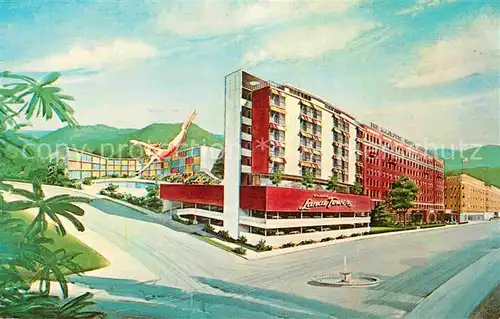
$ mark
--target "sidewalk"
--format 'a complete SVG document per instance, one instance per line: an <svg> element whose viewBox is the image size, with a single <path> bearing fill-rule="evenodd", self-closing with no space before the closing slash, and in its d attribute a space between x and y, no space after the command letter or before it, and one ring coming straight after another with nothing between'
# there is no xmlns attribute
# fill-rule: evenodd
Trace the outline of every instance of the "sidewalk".
<svg viewBox="0 0 500 319"><path fill-rule="evenodd" d="M433 292L427 297L410 313L405 316L405 318L413 319L424 318L431 318L436 315L439 308L439 316L443 318L464 318L468 317L487 295L491 291L500 283L500 249L495 249L459 273Z"/></svg>
<svg viewBox="0 0 500 319"><path fill-rule="evenodd" d="M472 223L458 225L448 225L440 227L421 229L410 230L404 231L397 231L378 234L360 236L358 237L351 237L343 239L330 241L321 243L317 243L301 246L277 249L270 251L261 252L257 252L247 249L246 255L240 256L248 260L255 260L264 258L268 258L281 255L290 254L302 251L344 243L355 241L364 240L373 238L407 234L430 231L436 231L441 229L447 229L464 226L475 225L483 222L476 222ZM229 243L222 241L221 242L229 246ZM235 246L238 244L231 244Z"/></svg>

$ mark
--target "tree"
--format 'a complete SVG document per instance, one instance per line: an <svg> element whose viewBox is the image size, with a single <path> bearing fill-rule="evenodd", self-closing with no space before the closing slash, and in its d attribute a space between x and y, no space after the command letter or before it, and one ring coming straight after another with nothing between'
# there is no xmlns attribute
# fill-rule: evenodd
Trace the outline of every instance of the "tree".
<svg viewBox="0 0 500 319"><path fill-rule="evenodd" d="M65 269L77 273L79 268L73 261L76 255L63 249L52 251L51 246L55 240L43 237L44 231L47 227L47 216L54 221L59 235L63 236L67 233L58 217L65 217L82 232L85 226L73 215L80 216L85 212L73 203L78 202L88 202L88 199L63 194L46 199L38 180L48 177L48 166L44 164L46 170L38 168L30 173L42 178L35 178L32 191L17 189L0 181L0 245L2 252L0 256L0 317L31 318L105 318L105 313L89 311L85 308L95 304L89 300L94 295L87 293L64 303L58 297L49 295L51 280L57 280L61 286L65 299L68 295L68 290ZM34 117L41 117L48 120L55 114L60 120L72 126L77 124L73 116L73 109L64 101L72 101L72 97L62 94L60 89L52 85L59 77L60 73L50 73L39 82L32 78L7 72L0 72L0 78L8 81L0 89L0 165L9 162L2 170L10 164L29 163L21 154L26 154L28 142L33 139L19 134L18 130L26 124L16 123L23 114L26 121ZM12 212L28 208L39 208L38 214L28 227L23 220L12 217ZM5 201L3 196L7 191L25 199L9 202ZM26 173L32 165L28 164L24 167L18 166L13 172L20 175ZM38 292L30 290L31 284L38 279L40 283Z"/></svg>
<svg viewBox="0 0 500 319"><path fill-rule="evenodd" d="M211 173L215 176L220 179L223 179L224 177L224 150L222 150L214 164L212 168Z"/></svg>
<svg viewBox="0 0 500 319"><path fill-rule="evenodd" d="M279 169L274 171L271 177L271 181L273 185L277 185L276 186L280 184L282 180L283 171Z"/></svg>
<svg viewBox="0 0 500 319"><path fill-rule="evenodd" d="M363 192L363 188L361 184L357 181L356 181L353 186L352 188L352 192L355 194L361 195Z"/></svg>
<svg viewBox="0 0 500 319"><path fill-rule="evenodd" d="M27 76L4 71L0 73L0 78L9 82L0 89L0 156L6 156L5 151L6 146L11 146L20 150L24 148L28 151L32 150L25 147L34 139L27 136L17 134L18 130L28 125L17 122L18 117L22 115L27 120L40 116L45 119L50 120L54 114L63 122L67 122L71 127L77 124L73 116L74 110L64 101L74 101L73 97L61 93L61 89L52 85L60 77L60 73L54 72L49 74L39 81Z"/></svg>
<svg viewBox="0 0 500 319"><path fill-rule="evenodd" d="M408 176L403 176L398 179L394 181L391 186L391 190L388 195L388 199L391 207L398 215L400 220L402 219L404 224L406 224L406 215L407 211L413 207L413 203L417 196L418 192L418 188L415 182L411 180Z"/></svg>
<svg viewBox="0 0 500 319"><path fill-rule="evenodd" d="M338 181L338 177L336 175L332 175L329 179L327 183L326 189L330 191L336 191L339 184Z"/></svg>
<svg viewBox="0 0 500 319"><path fill-rule="evenodd" d="M302 179L301 184L307 189L309 189L313 187L314 185L314 179L315 181L314 174L311 172L306 172L302 175Z"/></svg>
<svg viewBox="0 0 500 319"><path fill-rule="evenodd" d="M388 226L390 225L392 220L390 212L388 210L386 205L382 202L378 202L375 207L371 212L370 217L370 225L373 226L382 226L380 227Z"/></svg>
<svg viewBox="0 0 500 319"><path fill-rule="evenodd" d="M54 114L63 122L67 123L71 126L78 125L73 116L74 109L64 101L74 101L73 97L63 94L61 89L51 85L58 80L61 74L57 72L48 73L40 82L30 77L23 75L14 74L8 71L0 72L0 77L12 82L3 85L5 86L0 91L0 112L5 116L14 115L19 115L24 112L26 120L30 120L34 116L40 116L47 120L52 119ZM16 112L12 107L14 105L21 106L20 110ZM15 123L15 119L11 117L10 124Z"/></svg>
<svg viewBox="0 0 500 319"><path fill-rule="evenodd" d="M74 216L83 216L84 210L72 203L90 203L90 199L85 197L80 197L68 195L58 195L50 198L46 198L39 181L35 179L32 185L32 191L28 191L23 189L13 189L10 191L14 194L23 196L25 199L4 204L4 211L10 212L23 210L31 208L38 208L38 213L35 218L29 226L26 232L27 236L32 231L39 233L43 236L43 234L47 228L47 216L55 223L57 232L63 237L67 232L59 217L63 217L69 220L75 227L79 231L84 231L84 225Z"/></svg>

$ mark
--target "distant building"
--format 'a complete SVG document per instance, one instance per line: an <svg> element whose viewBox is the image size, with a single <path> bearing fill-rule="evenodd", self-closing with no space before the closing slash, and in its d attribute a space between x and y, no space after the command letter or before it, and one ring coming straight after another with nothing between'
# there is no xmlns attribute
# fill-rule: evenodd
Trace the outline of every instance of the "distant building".
<svg viewBox="0 0 500 319"><path fill-rule="evenodd" d="M408 140L382 128L372 123L371 125L362 124L359 129L358 136L359 136L357 149L362 151L363 157L362 163L356 162L361 168L364 189L366 195L370 196L373 201L384 201L391 189L392 182L402 176L407 176L417 184L419 191L414 206L405 218L410 219L420 213L424 222L437 221L437 215L444 212L444 162L433 154L429 154L422 148Z"/></svg>
<svg viewBox="0 0 500 319"><path fill-rule="evenodd" d="M141 170L145 162L145 159L126 158L109 158L87 152L73 148L65 147L59 149L58 156L62 160L66 167L68 178L82 180L86 178L99 178L115 176L118 177L134 177L137 172ZM176 152L171 158L167 158L164 162L158 162L153 164L142 173L143 176L148 177L167 175L177 173L183 173L187 175L193 173L210 171L221 150L206 146L199 146Z"/></svg>
<svg viewBox="0 0 500 319"><path fill-rule="evenodd" d="M498 215L500 211L500 189L493 186L488 186L482 181L466 174L461 174L454 176L450 176L446 178L445 187L445 206L447 210L460 214L460 220L464 221L487 220Z"/></svg>

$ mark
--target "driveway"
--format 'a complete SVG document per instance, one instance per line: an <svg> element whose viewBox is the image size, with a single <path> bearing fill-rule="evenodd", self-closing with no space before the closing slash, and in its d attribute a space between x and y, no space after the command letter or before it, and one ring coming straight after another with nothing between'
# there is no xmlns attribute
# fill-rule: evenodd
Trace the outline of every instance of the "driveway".
<svg viewBox="0 0 500 319"><path fill-rule="evenodd" d="M113 255L126 255L131 266L122 272L123 265L105 276L96 271L70 279L82 289L95 289L106 292L98 296L99 306L113 317L127 316L214 318L284 318L355 318L400 317L411 312L440 287L458 278L462 281L467 279L460 275L472 265L500 250L500 222L487 222L461 227L367 239L257 260L245 260L201 241L186 233L173 230L125 206L98 201L91 205L83 205L86 211L83 222L89 232L99 237L106 251L101 251L98 240L90 243L98 251L113 263ZM382 278L382 283L376 288L331 288L314 286L308 283L313 276L343 270L343 257L347 256L347 269L358 274L366 274ZM46 194L51 196L63 193L82 194L66 189L45 187ZM71 233L87 243L88 238L70 229ZM447 317L444 313L435 313L439 317Z"/></svg>

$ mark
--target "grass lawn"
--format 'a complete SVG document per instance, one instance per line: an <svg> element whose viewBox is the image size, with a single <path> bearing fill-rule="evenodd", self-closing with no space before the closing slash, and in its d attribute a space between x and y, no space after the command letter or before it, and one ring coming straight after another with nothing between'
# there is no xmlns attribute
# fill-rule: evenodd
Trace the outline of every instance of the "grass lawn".
<svg viewBox="0 0 500 319"><path fill-rule="evenodd" d="M399 231L404 231L409 230L416 229L416 227L409 227L405 228L401 227L371 227L370 230L370 234L374 234Z"/></svg>
<svg viewBox="0 0 500 319"><path fill-rule="evenodd" d="M199 239L212 245L220 248L224 250L232 252L232 248L221 243L212 239L201 235L196 233L192 233L191 235Z"/></svg>
<svg viewBox="0 0 500 319"><path fill-rule="evenodd" d="M74 261L80 265L83 270L81 271L89 271L105 267L109 265L109 262L101 255L97 252L80 241L75 237L69 234L62 237L58 235L53 225L49 225L47 232L45 234L46 237L54 239L55 243L52 245L50 244L47 246L53 250L63 248L68 252L81 253L79 256L75 257ZM12 216L21 218L26 221L27 226L33 219L34 215L27 212L15 212ZM69 270L66 274L70 274Z"/></svg>
<svg viewBox="0 0 500 319"><path fill-rule="evenodd" d="M386 227L371 227L370 230L370 234L374 234L390 232L399 231L404 231L417 229L417 226L397 227L393 227L390 226ZM420 229L431 228L447 226L444 224L424 224L420 225Z"/></svg>

